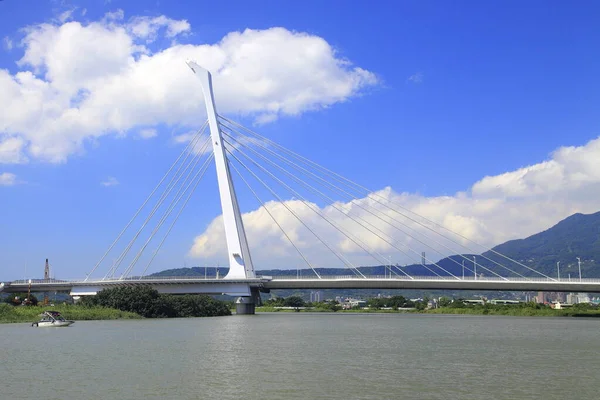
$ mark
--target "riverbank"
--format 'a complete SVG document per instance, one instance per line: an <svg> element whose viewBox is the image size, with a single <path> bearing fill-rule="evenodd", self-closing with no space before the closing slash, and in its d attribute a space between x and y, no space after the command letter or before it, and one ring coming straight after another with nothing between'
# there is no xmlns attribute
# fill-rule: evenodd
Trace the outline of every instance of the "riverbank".
<svg viewBox="0 0 600 400"><path fill-rule="evenodd" d="M54 310L60 312L65 319L77 321L88 320L104 320L127 319L139 319L143 317L135 313L123 311L115 309L96 306L97 307L86 307L74 305L36 306L14 306L6 304L0 304L0 323L11 323L34 322L39 320L42 312L48 310Z"/></svg>
<svg viewBox="0 0 600 400"><path fill-rule="evenodd" d="M588 310L566 309L557 310L550 308L539 308L504 306L490 307L478 306L473 307L457 308L445 307L427 310L407 309L360 309L336 310L337 313L381 313L385 314L396 313L427 314L469 315L489 315L512 316L522 316L533 317L537 316L546 317L593 317L600 318L600 310ZM298 312L311 313L332 312L333 310L327 309L306 307L296 309L292 308L266 307L256 307L256 312Z"/></svg>
<svg viewBox="0 0 600 400"><path fill-rule="evenodd" d="M549 317L600 317L600 310L561 309L520 307L508 306L490 307L478 306L480 307L456 308L446 307L421 311L421 313L430 314L443 314L466 315L489 315L512 316L521 316L532 317L536 316Z"/></svg>

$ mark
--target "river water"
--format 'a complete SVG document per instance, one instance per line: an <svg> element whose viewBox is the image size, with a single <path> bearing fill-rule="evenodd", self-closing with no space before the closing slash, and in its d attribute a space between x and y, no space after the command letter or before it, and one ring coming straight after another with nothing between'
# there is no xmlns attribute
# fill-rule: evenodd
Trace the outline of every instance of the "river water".
<svg viewBox="0 0 600 400"><path fill-rule="evenodd" d="M0 324L0 399L387 399L595 399L600 397L600 319L384 314L348 314L270 313L253 316L154 320L80 321L67 328L33 328L26 324Z"/></svg>

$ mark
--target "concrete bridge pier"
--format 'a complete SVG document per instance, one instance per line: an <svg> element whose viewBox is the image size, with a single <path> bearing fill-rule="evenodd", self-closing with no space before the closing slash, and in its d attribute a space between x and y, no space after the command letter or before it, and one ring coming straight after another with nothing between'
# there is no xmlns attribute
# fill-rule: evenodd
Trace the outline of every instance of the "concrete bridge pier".
<svg viewBox="0 0 600 400"><path fill-rule="evenodd" d="M262 305L262 303L259 290L256 288L251 288L251 296L245 296L237 298L236 303L236 315L254 315L256 306Z"/></svg>

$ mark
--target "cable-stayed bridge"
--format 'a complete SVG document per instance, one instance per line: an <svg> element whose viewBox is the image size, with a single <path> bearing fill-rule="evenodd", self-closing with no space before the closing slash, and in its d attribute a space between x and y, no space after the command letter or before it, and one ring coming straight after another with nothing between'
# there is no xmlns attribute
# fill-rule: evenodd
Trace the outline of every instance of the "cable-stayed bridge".
<svg viewBox="0 0 600 400"><path fill-rule="evenodd" d="M560 277L560 264L554 276L540 272L523 260L516 260L479 244L474 240L415 212L382 192L375 192L340 175L216 112L210 73L193 62L187 63L198 77L205 97L207 120L85 278L71 281L36 280L5 283L0 286L0 291L68 291L73 295L93 295L104 288L125 285L149 284L164 293L221 293L239 296L237 313L253 313L260 292L275 289L379 288L384 289L468 289L479 290L600 292L600 280ZM216 168L223 220L229 270L225 277L218 279L145 276L148 270L205 174L213 160ZM250 249L253 239L260 243L260 237L247 238L236 193L241 187L260 207L256 218L276 233L280 242L275 245L280 251L292 253L314 273L312 277L257 277ZM348 276L321 276L317 270L324 265L339 265L347 268ZM392 257L419 264L424 276L410 275L404 267L391 261ZM369 265L386 265L386 276L365 276L358 266ZM119 248L123 248L108 266L105 261ZM150 245L157 242L154 251L146 252ZM446 258L447 262L434 261Z"/></svg>

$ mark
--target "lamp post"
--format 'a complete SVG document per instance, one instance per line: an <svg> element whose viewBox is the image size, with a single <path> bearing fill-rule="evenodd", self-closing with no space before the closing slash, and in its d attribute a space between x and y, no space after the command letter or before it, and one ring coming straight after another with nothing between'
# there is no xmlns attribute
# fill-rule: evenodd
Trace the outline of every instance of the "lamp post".
<svg viewBox="0 0 600 400"><path fill-rule="evenodd" d="M462 261L462 278L464 281L465 275L465 271L464 258Z"/></svg>
<svg viewBox="0 0 600 400"><path fill-rule="evenodd" d="M557 264L557 277L560 282L560 270L559 265L560 267L560 261L558 261Z"/></svg>
<svg viewBox="0 0 600 400"><path fill-rule="evenodd" d="M474 268L474 280L477 280L476 267L476 256L473 256Z"/></svg>
<svg viewBox="0 0 600 400"><path fill-rule="evenodd" d="M576 258L578 261L579 277L579 278L580 283L582 279L581 274L581 261L580 257L576 257Z"/></svg>

